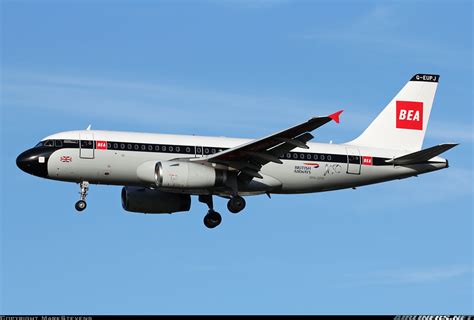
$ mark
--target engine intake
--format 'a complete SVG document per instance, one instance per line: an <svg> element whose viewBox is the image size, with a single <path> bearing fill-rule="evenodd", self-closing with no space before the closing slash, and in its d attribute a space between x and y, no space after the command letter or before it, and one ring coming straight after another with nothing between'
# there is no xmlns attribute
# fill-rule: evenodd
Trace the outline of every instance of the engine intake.
<svg viewBox="0 0 474 320"><path fill-rule="evenodd" d="M139 187L123 187L121 194L123 210L134 212L158 214L167 213L172 213L190 210L191 203L191 199L190 195L171 193Z"/></svg>

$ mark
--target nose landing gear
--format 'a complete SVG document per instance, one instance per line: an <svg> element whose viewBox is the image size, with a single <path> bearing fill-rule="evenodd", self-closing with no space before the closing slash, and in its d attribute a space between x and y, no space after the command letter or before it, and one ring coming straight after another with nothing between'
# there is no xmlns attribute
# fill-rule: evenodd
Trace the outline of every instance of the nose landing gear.
<svg viewBox="0 0 474 320"><path fill-rule="evenodd" d="M86 200L87 193L89 189L89 183L90 182L84 181L80 183L80 200L76 202L75 207L75 209L79 212L81 212L86 209L87 205Z"/></svg>
<svg viewBox="0 0 474 320"><path fill-rule="evenodd" d="M87 203L85 201L81 200L77 201L75 205L75 209L80 212L84 210L87 206Z"/></svg>

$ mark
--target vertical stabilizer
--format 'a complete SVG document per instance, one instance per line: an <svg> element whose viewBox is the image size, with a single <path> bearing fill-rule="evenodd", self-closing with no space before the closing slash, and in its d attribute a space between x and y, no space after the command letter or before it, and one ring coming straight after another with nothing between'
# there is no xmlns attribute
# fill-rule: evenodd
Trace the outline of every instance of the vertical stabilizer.
<svg viewBox="0 0 474 320"><path fill-rule="evenodd" d="M416 74L411 79L390 102L361 135L353 141L346 143L353 145L372 147L413 151L421 150L431 110L439 79L439 75L427 74Z"/></svg>

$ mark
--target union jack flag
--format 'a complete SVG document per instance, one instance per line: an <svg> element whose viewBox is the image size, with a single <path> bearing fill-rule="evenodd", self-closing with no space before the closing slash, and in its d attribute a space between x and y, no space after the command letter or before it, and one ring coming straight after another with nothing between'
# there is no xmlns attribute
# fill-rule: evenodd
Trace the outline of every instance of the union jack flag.
<svg viewBox="0 0 474 320"><path fill-rule="evenodd" d="M72 161L72 157L70 156L61 156L60 159L61 162L70 162Z"/></svg>

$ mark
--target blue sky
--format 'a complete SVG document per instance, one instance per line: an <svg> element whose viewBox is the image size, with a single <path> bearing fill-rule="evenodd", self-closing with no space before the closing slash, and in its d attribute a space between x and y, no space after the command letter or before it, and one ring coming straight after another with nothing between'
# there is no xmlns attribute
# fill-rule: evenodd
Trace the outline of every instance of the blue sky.
<svg viewBox="0 0 474 320"><path fill-rule="evenodd" d="M226 1L113 1L1 1L1 182L0 186L1 232L0 313L137 314L418 314L473 314L473 196L472 173L473 140L472 111L473 65L472 56L473 4L469 1L337 1L232 0ZM414 178L350 190L304 195L248 198L246 211L235 216L227 212L224 200L216 200L224 222L212 231L201 225L207 207L194 200L190 213L171 215L144 215L124 213L120 203L120 187L92 186L86 212L79 216L73 208L79 192L77 185L46 180L24 174L14 164L17 155L51 133L85 128L90 124L96 129L246 137L260 137L315 116L344 109L341 125L327 125L315 132L316 141L346 142L358 135L414 73L439 73L441 77L424 147L446 142L458 142L462 145L446 153L451 168Z"/></svg>

